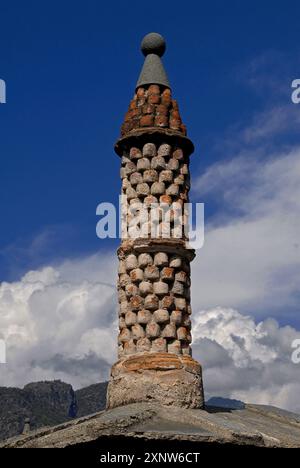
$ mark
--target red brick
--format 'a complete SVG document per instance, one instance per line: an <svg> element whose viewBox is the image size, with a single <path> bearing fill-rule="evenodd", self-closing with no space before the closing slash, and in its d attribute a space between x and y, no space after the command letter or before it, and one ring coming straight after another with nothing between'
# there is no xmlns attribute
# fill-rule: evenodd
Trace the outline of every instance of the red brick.
<svg viewBox="0 0 300 468"><path fill-rule="evenodd" d="M168 108L170 107L172 100L170 96L162 96L161 99L161 103Z"/></svg>
<svg viewBox="0 0 300 468"><path fill-rule="evenodd" d="M141 127L153 126L154 122L154 116L152 115L145 115L141 117L139 122Z"/></svg>
<svg viewBox="0 0 300 468"><path fill-rule="evenodd" d="M168 107L163 104L161 104L156 107L156 113L159 115L164 115L162 116L168 115Z"/></svg>
<svg viewBox="0 0 300 468"><path fill-rule="evenodd" d="M155 126L166 127L167 127L169 123L168 118L168 116L163 115L159 115L155 117Z"/></svg>
<svg viewBox="0 0 300 468"><path fill-rule="evenodd" d="M179 130L180 129L181 121L176 119L171 118L169 122L170 128L175 130Z"/></svg>
<svg viewBox="0 0 300 468"><path fill-rule="evenodd" d="M151 104L158 104L160 103L160 99L161 99L159 94L150 94L148 98L148 102Z"/></svg>
<svg viewBox="0 0 300 468"><path fill-rule="evenodd" d="M131 100L129 107L129 109L135 109L136 107L136 103L137 105L136 100Z"/></svg>
<svg viewBox="0 0 300 468"><path fill-rule="evenodd" d="M176 100L172 99L172 106L173 110L178 110L178 104Z"/></svg>
<svg viewBox="0 0 300 468"><path fill-rule="evenodd" d="M137 106L139 106L139 107L144 105L146 102L146 98L144 97L142 97L138 99L137 102Z"/></svg>
<svg viewBox="0 0 300 468"><path fill-rule="evenodd" d="M149 95L152 94L160 94L160 89L159 85L153 84L151 85L150 85L148 89L148 93Z"/></svg>
<svg viewBox="0 0 300 468"><path fill-rule="evenodd" d="M138 98L144 97L145 93L145 89L141 87L140 86L137 90L137 94L136 92Z"/></svg>
<svg viewBox="0 0 300 468"><path fill-rule="evenodd" d="M181 117L179 111L177 110L173 110L171 115L172 119L176 119L181 121Z"/></svg>
<svg viewBox="0 0 300 468"><path fill-rule="evenodd" d="M145 104L142 109L143 114L154 114L155 110L155 106L152 104Z"/></svg>

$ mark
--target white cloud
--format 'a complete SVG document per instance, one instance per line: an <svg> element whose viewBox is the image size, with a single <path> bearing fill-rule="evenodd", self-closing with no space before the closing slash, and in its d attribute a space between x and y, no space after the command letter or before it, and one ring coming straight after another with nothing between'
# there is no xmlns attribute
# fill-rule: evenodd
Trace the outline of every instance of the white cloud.
<svg viewBox="0 0 300 468"><path fill-rule="evenodd" d="M22 386L30 381L60 379L70 383L76 388L107 379L111 364L116 361L117 336L117 310L114 289L109 285L114 283L115 272L114 257L107 254L104 258L95 256L29 272L19 282L3 283L0 287L0 330L7 343L7 364L1 364L0 386ZM256 324L252 317L244 316L234 309L216 308L193 312L194 355L203 365L206 396L221 395L259 403L267 403L299 411L300 371L291 360L292 349L291 344L300 333L291 327L279 327L275 320L269 319ZM99 278L98 282L93 281L94 276ZM102 284L103 277L107 284Z"/></svg>
<svg viewBox="0 0 300 468"><path fill-rule="evenodd" d="M194 315L193 334L194 341L193 354L203 365L204 377L204 383L207 397L217 395L240 399L247 402L273 405L295 411L300 412L299 394L300 390L300 367L292 362L291 357L293 349L291 345L294 339L300 336L300 332L289 326L280 327L274 319L268 319L256 324L253 318L241 314L233 309L216 308L200 311Z"/></svg>
<svg viewBox="0 0 300 468"><path fill-rule="evenodd" d="M46 267L40 270L27 272L18 282L0 284L0 334L5 339L7 347L7 364L1 366L0 385L11 386L21 386L27 382L34 380L60 378L78 387L107 378L109 369L116 357L116 305L114 285L116 267L114 257L107 255L96 255L85 259L69 261L55 267Z"/></svg>
<svg viewBox="0 0 300 468"><path fill-rule="evenodd" d="M300 224L300 147L277 154L272 154L263 160L254 153L240 156L229 161L223 161L212 166L196 181L194 197L209 204L212 196L218 199L219 207L212 221L206 222L205 245L199 252L193 264L193 282L197 281L197 287L193 291L194 305L197 309L219 306L232 307L250 311L258 317L269 315L275 316L284 320L298 319L294 309L298 307L300 288L300 244L299 240Z"/></svg>

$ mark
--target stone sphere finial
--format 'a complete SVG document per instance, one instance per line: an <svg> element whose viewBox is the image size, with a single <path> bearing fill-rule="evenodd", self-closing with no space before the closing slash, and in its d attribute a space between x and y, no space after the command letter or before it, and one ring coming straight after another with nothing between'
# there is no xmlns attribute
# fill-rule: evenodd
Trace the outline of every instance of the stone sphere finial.
<svg viewBox="0 0 300 468"><path fill-rule="evenodd" d="M166 43L164 38L160 34L152 32L152 33L147 34L143 39L141 45L141 49L144 55L146 56L150 54L155 54L161 57L164 53L166 49Z"/></svg>

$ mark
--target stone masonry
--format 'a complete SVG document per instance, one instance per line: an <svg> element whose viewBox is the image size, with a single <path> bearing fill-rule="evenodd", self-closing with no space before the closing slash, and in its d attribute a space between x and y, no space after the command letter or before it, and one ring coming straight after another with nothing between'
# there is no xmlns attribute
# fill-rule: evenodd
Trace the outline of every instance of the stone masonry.
<svg viewBox="0 0 300 468"><path fill-rule="evenodd" d="M121 129L121 137L114 148L121 158L122 193L130 206L142 203L150 209L156 203L168 208L173 207L170 211L170 229L166 238L153 237L149 226L138 239L123 238L118 252L119 264L118 294L119 302L119 313L118 362L113 366L108 391L108 408L140 401L156 401L160 404L196 408L204 407L201 365L192 358L191 343L190 263L196 253L186 245L186 232L175 233L176 229L187 224L187 215L183 215L178 223L176 205L180 208L187 202L190 187L189 158L194 146L186 136L186 129L181 120L177 103L173 98L160 58L165 48L164 38L154 32L143 38L142 50L146 57L137 88ZM158 217L157 227L164 230L164 221Z"/></svg>

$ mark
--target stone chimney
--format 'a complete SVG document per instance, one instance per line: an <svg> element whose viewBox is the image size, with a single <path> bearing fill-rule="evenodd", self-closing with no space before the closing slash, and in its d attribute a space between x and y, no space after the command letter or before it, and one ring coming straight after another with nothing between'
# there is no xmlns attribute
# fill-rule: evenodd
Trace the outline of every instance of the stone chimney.
<svg viewBox="0 0 300 468"><path fill-rule="evenodd" d="M190 263L195 255L194 250L188 247L186 234L175 237L174 232L179 219L181 224L187 225L187 216L180 217L172 208L171 213L171 227L169 235L163 237L153 236L150 229L138 238L123 237L118 251L119 265L118 293L119 299L119 359L112 367L107 397L107 407L110 408L136 402L155 402L159 404L191 408L203 408L204 402L201 365L191 357ZM156 33L150 33L143 39L141 47L145 60L135 92L121 129L121 137L115 145L115 151L121 158L122 195L126 196L129 207L142 202L148 209L156 203L171 206L175 201L180 208L187 202L190 187L189 158L194 149L192 142L186 137L186 128L181 119L177 102L173 99L168 79L161 60L166 47L163 37ZM158 218L158 226L164 230L164 223Z"/></svg>

